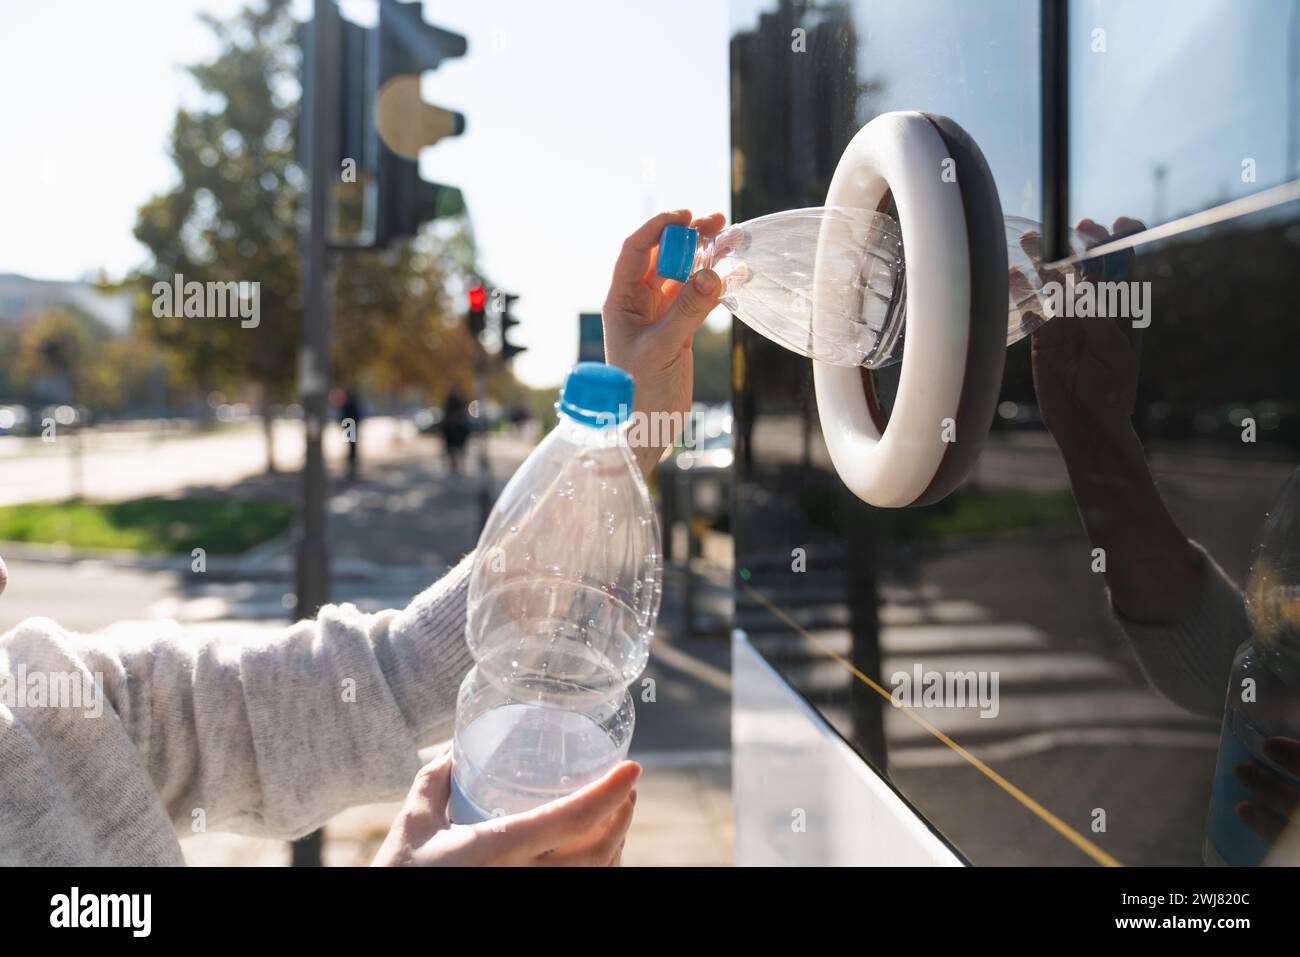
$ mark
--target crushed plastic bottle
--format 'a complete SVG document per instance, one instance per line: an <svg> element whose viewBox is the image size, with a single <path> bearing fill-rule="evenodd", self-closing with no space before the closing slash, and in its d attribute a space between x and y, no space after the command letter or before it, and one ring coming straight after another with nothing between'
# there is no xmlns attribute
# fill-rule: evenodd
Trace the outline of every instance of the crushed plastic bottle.
<svg viewBox="0 0 1300 957"><path fill-rule="evenodd" d="M597 363L579 363L568 375L558 404L559 422L510 479L482 531L469 586L466 639L476 663L460 687L454 742L450 818L458 824L524 811L574 791L603 775L627 754L634 725L634 708L627 687L644 669L662 594L660 532L650 494L626 440L633 395L632 377L619 368Z"/></svg>
<svg viewBox="0 0 1300 957"><path fill-rule="evenodd" d="M906 311L906 256L898 223L888 215L873 210L841 207L816 207L779 212L726 227L713 237L701 236L696 228L669 224L661 234L656 270L659 276L683 282L700 269L714 269L723 281L723 304L751 328L797 354L839 366L880 368L901 360ZM1049 271L1037 263L1037 223L1018 217L1005 217L1009 266L1008 345L1026 336L1051 317L1050 304L1043 294L1044 274L1064 276L1073 271L1079 277L1077 261L1087 251L1083 237L1072 231L1068 236L1072 256ZM827 301L812 309L814 279L819 253Z"/></svg>

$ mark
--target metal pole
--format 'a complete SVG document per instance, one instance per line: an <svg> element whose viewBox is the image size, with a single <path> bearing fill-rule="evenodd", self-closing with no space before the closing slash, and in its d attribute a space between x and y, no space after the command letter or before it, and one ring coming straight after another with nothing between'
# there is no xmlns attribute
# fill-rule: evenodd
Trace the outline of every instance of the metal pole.
<svg viewBox="0 0 1300 957"><path fill-rule="evenodd" d="M682 512L685 518L687 530L687 539L683 567L684 574L683 587L683 615L684 637L689 639L695 635L695 595L696 587L692 561L699 550L695 530L695 490L696 476L690 472L686 472L681 475L676 493L681 497L677 503L684 506Z"/></svg>
<svg viewBox="0 0 1300 957"><path fill-rule="evenodd" d="M329 568L326 526L327 479L321 438L327 420L330 356L331 261L327 246L329 203L337 144L339 93L337 64L340 56L341 26L334 0L315 0L309 63L305 72L309 87L304 93L306 151L309 181L309 220L303 244L303 302L298 373L305 428L306 451L304 460L302 539L297 561L296 615L299 619L313 617L329 598ZM321 866L322 833L318 831L294 843L292 859L294 866Z"/></svg>
<svg viewBox="0 0 1300 957"><path fill-rule="evenodd" d="M488 434L487 425L487 393L486 378L488 357L481 343L476 343L475 394L481 427L478 446L479 474L480 481L478 495L479 527L481 531L486 525L492 504L490 467L487 450Z"/></svg>
<svg viewBox="0 0 1300 957"><path fill-rule="evenodd" d="M84 423L79 421L73 426L71 455L72 469L72 498L79 501L84 498L85 493L84 472L84 438L83 433Z"/></svg>
<svg viewBox="0 0 1300 957"><path fill-rule="evenodd" d="M1041 148L1042 224L1041 236L1043 259L1048 262L1062 259L1071 253L1066 238L1069 209L1068 201L1069 171L1069 115L1068 12L1065 0L1040 0L1040 60L1041 82L1040 99L1042 144Z"/></svg>

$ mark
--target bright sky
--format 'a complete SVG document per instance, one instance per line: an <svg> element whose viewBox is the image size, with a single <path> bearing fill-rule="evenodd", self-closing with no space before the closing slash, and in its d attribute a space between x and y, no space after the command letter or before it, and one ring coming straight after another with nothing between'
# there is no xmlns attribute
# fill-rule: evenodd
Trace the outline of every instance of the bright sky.
<svg viewBox="0 0 1300 957"><path fill-rule="evenodd" d="M751 27L770 0L428 0L424 17L468 36L470 53L425 76L424 98L467 115L468 132L423 151L424 177L461 187L467 197L485 275L521 297L515 309L524 323L514 336L529 348L516 362L516 372L531 385L556 384L576 355L577 314L599 308L619 243L639 222L660 209L688 206L700 213L729 208L728 40L734 29ZM242 0L8 0L0 5L0 271L53 279L124 274L146 254L130 235L137 207L174 180L165 147L176 108L195 94L180 66L212 57L215 43L196 15L201 9L228 18ZM1106 221L1121 213L1154 221L1160 207L1174 216L1259 187L1238 181L1243 156L1258 162L1261 187L1286 180L1287 30L1296 28L1290 0L1263 0L1247 5L1185 0L1185 15L1171 27L1161 19L1163 6L1088 0L1071 8L1080 38L1101 23L1108 30L1109 52L1072 58L1080 127L1074 137L1072 198L1078 212ZM900 4L881 1L853 7L862 49L858 73L885 81L874 109L928 109L955 117L983 144L1008 212L1037 217L1037 20L1032 0L990 5L921 0ZM373 23L377 0L343 0L348 17ZM1160 164L1169 170L1164 197L1155 197L1151 171ZM312 0L295 0L300 19L309 16ZM955 57L953 69L917 68Z"/></svg>
<svg viewBox="0 0 1300 957"><path fill-rule="evenodd" d="M562 4L507 0L443 0L425 3L425 19L466 35L470 53L425 77L424 99L465 113L467 133L423 151L421 168L425 178L459 186L467 196L484 273L521 297L514 310L524 323L514 336L529 349L516 360L516 374L533 385L557 384L576 357L578 312L598 310L619 245L626 234L661 207L729 211L728 18L725 0L656 0L652 3L569 0ZM195 94L180 66L211 57L215 46L195 15L201 10L228 17L240 0L41 0L0 5L0 128L7 134L0 155L0 270L44 278L79 278L105 271L118 277L146 255L130 234L138 205L175 179L165 148L176 108ZM355 20L373 22L371 0L348 0L343 9ZM300 17L309 16L310 0L299 0Z"/></svg>

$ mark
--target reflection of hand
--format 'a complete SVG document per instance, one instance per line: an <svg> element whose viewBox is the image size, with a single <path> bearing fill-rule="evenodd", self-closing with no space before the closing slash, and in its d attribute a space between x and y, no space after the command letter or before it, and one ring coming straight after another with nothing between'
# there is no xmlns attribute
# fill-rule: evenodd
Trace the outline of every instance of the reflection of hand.
<svg viewBox="0 0 1300 957"><path fill-rule="evenodd" d="M1032 335L1032 366L1034 385L1044 422L1060 449L1070 476L1071 487L1092 544L1106 551L1106 580L1116 609L1131 621L1152 623L1179 621L1201 582L1201 558L1168 512L1147 467L1144 451L1132 424L1138 376L1137 354L1119 323L1112 318L1059 315L1042 324ZM1020 242L1043 284L1064 281L1060 271L1042 265L1038 234L1027 231ZM1128 274L1126 250L1118 262L1108 257L1084 263L1076 282L1098 280L1109 262L1111 273ZM1076 227L1091 248L1114 238L1101 226L1085 218ZM1031 301L1028 279L1014 269L1009 278L1011 293L1023 310ZM1115 237L1143 230L1142 222L1120 217L1113 226Z"/></svg>
<svg viewBox="0 0 1300 957"><path fill-rule="evenodd" d="M1051 319L1036 330L1032 337L1033 380L1044 422L1067 458L1076 451L1085 453L1129 434L1136 395L1138 368L1136 353L1119 325L1111 318L1088 318L1063 315ZM1065 283L1061 272L1040 265L1039 235L1030 231L1021 238L1021 247L1034 263L1044 284L1050 282ZM1089 219L1081 220L1076 228L1092 248L1113 238L1104 228ZM1116 236L1129 234L1146 228L1136 220L1121 218L1112 226ZM1009 278L1013 296L1030 285L1026 278L1015 270ZM1095 280L1100 277L1092 274L1101 264L1088 264L1081 281ZM1129 251L1117 255L1132 256Z"/></svg>
<svg viewBox="0 0 1300 957"><path fill-rule="evenodd" d="M635 803L634 785L641 770L634 762L623 762L598 780L565 797L523 813L491 819L471 825L452 825L445 815L450 792L452 754L449 747L418 773L405 803L373 863L377 866L413 865L480 866L618 866Z"/></svg>
<svg viewBox="0 0 1300 957"><path fill-rule="evenodd" d="M1271 845L1275 844L1288 823L1294 820L1296 810L1300 805L1300 787L1285 781L1274 772L1259 764L1241 764L1234 767L1234 772L1243 785L1253 793L1253 801L1239 803L1235 810L1244 823ZM1264 756L1293 776L1300 779L1300 740L1275 735L1264 742Z"/></svg>
<svg viewBox="0 0 1300 957"><path fill-rule="evenodd" d="M661 278L655 272L659 236L667 224L696 226L702 236L716 236L726 221L720 212L692 222L689 209L657 215L638 228L623 244L602 311L607 361L628 371L636 381L635 408L640 413L674 413L683 418L690 410L693 384L693 335L721 299L722 284L715 272L701 269L686 285ZM663 452L662 448L634 449L640 467L648 474Z"/></svg>

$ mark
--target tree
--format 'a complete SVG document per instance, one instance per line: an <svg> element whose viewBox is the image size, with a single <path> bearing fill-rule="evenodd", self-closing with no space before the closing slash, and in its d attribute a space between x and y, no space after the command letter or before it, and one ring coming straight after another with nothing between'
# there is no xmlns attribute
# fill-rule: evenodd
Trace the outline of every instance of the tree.
<svg viewBox="0 0 1300 957"><path fill-rule="evenodd" d="M38 315L22 327L18 335L15 362L16 379L19 386L36 399L47 402L74 403L84 401L97 379L102 382L103 370L91 364L103 333L92 320L69 309L52 309Z"/></svg>
<svg viewBox="0 0 1300 957"><path fill-rule="evenodd" d="M297 339L298 217L302 178L294 158L298 58L288 0L266 0L263 8L246 7L228 23L202 15L220 43L216 59L189 69L205 97L202 108L178 110L169 149L179 177L175 188L148 201L139 212L134 235L152 252L153 262L137 271L137 314L200 390L232 389L248 381L258 386L267 433L267 468L273 470L269 413L271 402L286 398L292 390ZM154 316L154 284L172 284L179 273L187 281L258 283L258 323L248 329L236 318Z"/></svg>
<svg viewBox="0 0 1300 957"><path fill-rule="evenodd" d="M102 343L107 338L104 328L90 318L69 309L58 308L41 313L23 326L18 335L15 357L15 378L20 387L37 400L70 404L102 405L115 391L117 371L96 360Z"/></svg>
<svg viewBox="0 0 1300 957"><path fill-rule="evenodd" d="M177 112L170 150L179 177L176 187L149 200L139 211L135 235L152 253L152 261L130 277L137 290L137 316L187 379L205 394L214 388L232 392L251 381L259 390L266 429L268 470L272 470L269 406L293 394L301 301L299 241L305 177L296 159L295 136L300 93L298 48L288 0L267 0L262 8L246 7L228 23L203 15L219 41L216 59L189 69L206 98L203 107ZM379 389L434 388L469 368L469 341L454 324L444 285L451 275L467 272L475 257L465 223L451 230L429 231L392 252L350 253L340 258L335 301L335 365L340 381ZM256 327L244 328L238 319L154 316L154 284L173 283L178 273L188 282L259 282L260 314Z"/></svg>
<svg viewBox="0 0 1300 957"><path fill-rule="evenodd" d="M460 311L453 306L446 288L453 273L461 272L460 264L448 248L463 240L463 231L458 229L446 240L427 233L391 252L363 252L349 254L337 273L334 348L334 364L342 381L374 391L397 393L416 390L428 395L441 394L453 383L466 393L472 389L475 348Z"/></svg>

